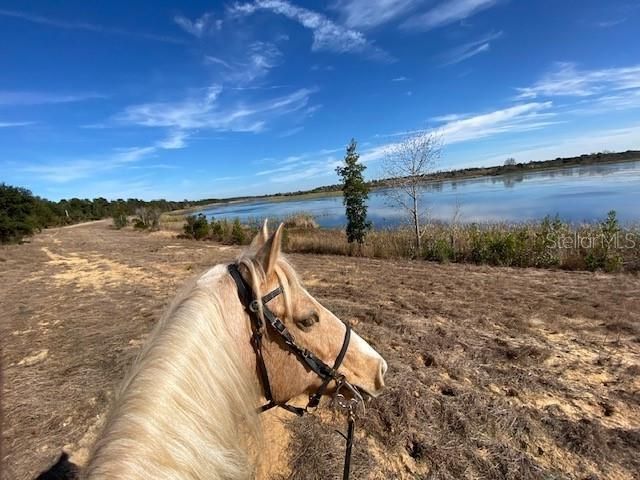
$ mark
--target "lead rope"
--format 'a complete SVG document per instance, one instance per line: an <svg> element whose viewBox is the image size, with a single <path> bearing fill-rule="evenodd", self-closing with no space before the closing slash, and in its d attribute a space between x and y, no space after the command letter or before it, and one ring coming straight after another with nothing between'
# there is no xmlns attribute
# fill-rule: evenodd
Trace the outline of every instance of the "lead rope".
<svg viewBox="0 0 640 480"><path fill-rule="evenodd" d="M348 415L348 424L346 440L346 446L344 463L343 474L343 480L348 480L350 475L350 469L353 441L355 429L355 416L352 408L350 408Z"/></svg>
<svg viewBox="0 0 640 480"><path fill-rule="evenodd" d="M345 448L345 454L343 472L343 480L348 480L350 475L350 469L356 422L356 413L359 405L362 407L364 413L364 403L361 398L352 398L348 399L339 391L344 387L352 387L347 383L338 386L334 399L338 406L347 412L347 431L346 435L338 430L335 431L344 438L346 443Z"/></svg>

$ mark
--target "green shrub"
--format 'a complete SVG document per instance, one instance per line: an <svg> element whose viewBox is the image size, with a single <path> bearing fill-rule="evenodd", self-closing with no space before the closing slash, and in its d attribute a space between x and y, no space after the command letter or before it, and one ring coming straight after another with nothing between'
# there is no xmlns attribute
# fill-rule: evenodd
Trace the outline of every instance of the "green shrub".
<svg viewBox="0 0 640 480"><path fill-rule="evenodd" d="M205 238L209 235L209 224L205 215L203 214L191 215L186 217L186 222L183 228L185 236L198 240Z"/></svg>
<svg viewBox="0 0 640 480"><path fill-rule="evenodd" d="M29 190L0 184L0 243L19 242L25 237L32 234L41 228L34 216L35 199Z"/></svg>
<svg viewBox="0 0 640 480"><path fill-rule="evenodd" d="M216 240L221 240L223 235L223 231L222 224L218 221L212 219L210 226L212 237Z"/></svg>
<svg viewBox="0 0 640 480"><path fill-rule="evenodd" d="M231 233L231 243L234 244L241 245L246 243L246 236L239 219L237 217L233 223Z"/></svg>
<svg viewBox="0 0 640 480"><path fill-rule="evenodd" d="M126 214L127 213L122 210L116 210L112 216L114 228L119 229L120 229L128 225L128 219Z"/></svg>
<svg viewBox="0 0 640 480"><path fill-rule="evenodd" d="M448 262L454 259L455 252L451 242L441 238L436 239L428 239L426 243L424 259L439 262Z"/></svg>
<svg viewBox="0 0 640 480"><path fill-rule="evenodd" d="M133 226L134 228L139 230L143 230L147 229L147 225L144 222L144 221L138 218L134 220Z"/></svg>

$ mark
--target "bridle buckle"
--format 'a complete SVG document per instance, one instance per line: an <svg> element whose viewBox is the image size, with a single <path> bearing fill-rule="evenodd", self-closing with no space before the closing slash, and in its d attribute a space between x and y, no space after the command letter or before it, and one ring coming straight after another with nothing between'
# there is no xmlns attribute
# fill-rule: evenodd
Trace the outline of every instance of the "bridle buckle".
<svg viewBox="0 0 640 480"><path fill-rule="evenodd" d="M258 313L260 309L259 308L259 304L258 300L255 300L255 299L250 302L249 307L248 307L250 311L254 313Z"/></svg>

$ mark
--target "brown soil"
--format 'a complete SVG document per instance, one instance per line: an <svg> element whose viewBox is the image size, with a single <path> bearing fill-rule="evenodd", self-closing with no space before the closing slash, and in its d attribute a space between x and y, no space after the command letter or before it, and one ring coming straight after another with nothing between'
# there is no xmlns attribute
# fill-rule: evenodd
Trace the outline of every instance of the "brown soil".
<svg viewBox="0 0 640 480"><path fill-rule="evenodd" d="M513 269L308 255L290 255L312 294L343 319L350 322L389 362L388 391L368 406L366 417L359 421L353 468L353 478L595 478L640 479L640 281L637 276ZM74 228L48 230L25 245L0 248L0 337L2 341L3 387L2 468L7 479L26 480L51 463L64 446L82 464L112 398L112 392L179 285L198 270L233 259L239 249L179 239L166 235L113 230L103 221ZM343 427L342 418L325 409L320 416L294 419L282 412L268 418L270 476L281 478L339 478L344 442L332 429Z"/></svg>

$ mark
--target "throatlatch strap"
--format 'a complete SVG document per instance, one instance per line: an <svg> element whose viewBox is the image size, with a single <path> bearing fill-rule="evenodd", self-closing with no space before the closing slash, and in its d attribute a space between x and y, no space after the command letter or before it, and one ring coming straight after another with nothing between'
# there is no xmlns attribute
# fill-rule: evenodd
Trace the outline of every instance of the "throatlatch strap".
<svg viewBox="0 0 640 480"><path fill-rule="evenodd" d="M273 399L268 373L262 353L262 331L263 324L260 318L249 309L252 300L252 296L249 289L236 264L230 264L227 268L236 284L239 296L243 306L249 315L251 322L253 332L251 342L253 348L256 355L256 363L265 397L269 402L258 410L261 412L273 408L276 404Z"/></svg>

